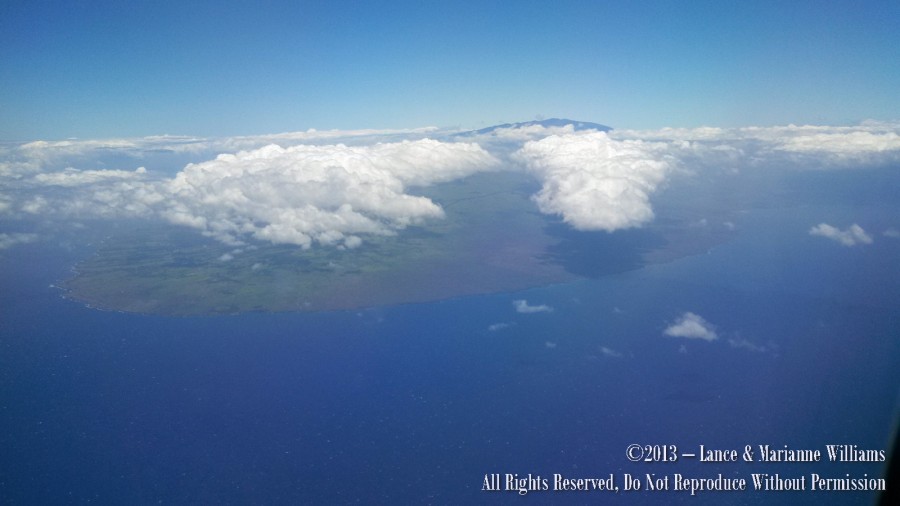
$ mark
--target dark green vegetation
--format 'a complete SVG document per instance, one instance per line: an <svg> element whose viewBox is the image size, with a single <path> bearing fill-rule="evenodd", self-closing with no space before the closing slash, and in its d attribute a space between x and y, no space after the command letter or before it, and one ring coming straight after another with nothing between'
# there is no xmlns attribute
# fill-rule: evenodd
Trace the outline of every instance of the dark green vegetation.
<svg viewBox="0 0 900 506"><path fill-rule="evenodd" d="M193 229L148 223L111 234L94 255L76 267L76 275L64 284L70 298L104 309L174 315L189 315L259 311L316 311L346 309L438 300L461 295L517 290L638 268L649 261L661 261L701 251L722 239L722 234L703 236L687 227L683 219L658 220L650 228L613 232L575 232L555 218L541 215L529 198L538 188L537 183L519 173L498 172L475 175L461 180L420 189L416 193L430 197L444 207L446 218L406 229L391 237L366 237L362 246L348 250L317 246L304 250L296 246L256 243L240 251L203 236ZM225 253L232 254L232 260L220 260Z"/></svg>

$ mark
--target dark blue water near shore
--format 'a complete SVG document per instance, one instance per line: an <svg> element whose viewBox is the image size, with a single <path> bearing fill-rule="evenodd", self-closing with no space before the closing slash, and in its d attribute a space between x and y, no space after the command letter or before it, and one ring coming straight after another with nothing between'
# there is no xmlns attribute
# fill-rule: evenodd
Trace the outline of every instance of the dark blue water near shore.
<svg viewBox="0 0 900 506"><path fill-rule="evenodd" d="M678 445L683 451L765 444L823 450L826 444L855 444L862 448L889 449L900 381L900 272L891 267L900 256L900 240L880 237L864 248L847 248L806 232L823 217L819 209L758 211L739 223L739 238L706 254L613 276L521 292L468 297L434 303L321 314L249 314L219 317L175 318L100 312L63 299L49 285L63 277L75 257L43 244L28 244L3 252L0 303L0 503L9 504L407 504L538 503L748 503L825 504L870 503L876 496L867 492L745 493L621 492L613 499L598 492L534 492L527 495L481 491L486 472L583 478L644 474L743 477L755 472L836 477L881 477L885 464L709 464L690 460L653 466L627 461L624 450L630 443ZM712 342L663 336L664 329L689 310L715 325L719 339ZM552 307L552 312L516 313L512 300Z"/></svg>

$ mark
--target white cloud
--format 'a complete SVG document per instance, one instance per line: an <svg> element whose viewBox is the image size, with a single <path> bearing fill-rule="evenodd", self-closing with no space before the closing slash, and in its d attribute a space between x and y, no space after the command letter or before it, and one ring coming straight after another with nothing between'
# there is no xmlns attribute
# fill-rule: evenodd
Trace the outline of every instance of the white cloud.
<svg viewBox="0 0 900 506"><path fill-rule="evenodd" d="M32 233L0 233L0 250L7 249L19 244L29 243L37 240L38 236Z"/></svg>
<svg viewBox="0 0 900 506"><path fill-rule="evenodd" d="M864 130L852 130L854 131L830 132L804 132L781 141L779 149L797 152L818 152L851 157L867 154L881 153L900 150L900 135L894 132L876 132Z"/></svg>
<svg viewBox="0 0 900 506"><path fill-rule="evenodd" d="M257 149L273 143L285 147L301 144L330 143L373 144L377 142L385 142L420 139L442 133L436 127L384 130L315 130L248 136L212 138L170 135L162 135L133 138L105 139L72 139L52 141L40 140L16 144L0 144L0 177L15 178L50 170L61 170L66 167L89 164L98 169L108 163L121 164L123 159L133 160L160 157L167 161L174 159L182 160L178 167L189 161L200 161L218 153Z"/></svg>
<svg viewBox="0 0 900 506"><path fill-rule="evenodd" d="M500 323L496 323L489 325L488 330L492 332L493 332L504 329L509 327L510 325L509 323L501 322Z"/></svg>
<svg viewBox="0 0 900 506"><path fill-rule="evenodd" d="M783 162L795 168L816 168L851 169L866 166L900 161L900 123L890 123L869 121L859 125L838 127L833 126L795 125L764 127L748 127L727 129L706 127L689 129L683 128L667 128L649 131L622 130L609 132L610 137L616 139L640 139L667 142L671 144L673 156L694 161L699 159L710 165L717 164L727 168L733 164L742 166L763 165Z"/></svg>
<svg viewBox="0 0 900 506"><path fill-rule="evenodd" d="M537 124L514 127L497 128L488 133L478 135L474 138L480 142L502 141L501 142L521 142L543 138L552 135L564 135L571 134L575 132L573 125L556 126L545 126Z"/></svg>
<svg viewBox="0 0 900 506"><path fill-rule="evenodd" d="M59 216L102 217L143 216L192 227L231 245L253 240L309 246L317 244L351 248L360 246L367 235L391 235L407 226L443 216L443 210L428 198L417 196L414 187L452 180L478 171L499 169L497 157L506 160L513 151L511 169L526 168L538 177L543 188L532 198L542 213L559 215L575 229L612 231L644 225L655 217L651 199L678 167L680 172L712 168L734 172L763 167L852 169L879 163L900 161L900 124L869 122L849 127L807 126L671 129L648 131L575 132L571 126L547 127L536 125L462 137L477 142L441 142L423 137L452 133L431 128L404 130L310 131L227 138L203 138L168 135L129 139L43 141L0 145L0 212L6 217L55 213ZM840 242L866 243L869 234L823 228L816 235L831 236ZM176 167L185 168L172 178Z"/></svg>
<svg viewBox="0 0 900 506"><path fill-rule="evenodd" d="M698 315L691 312L685 312L675 323L664 330L664 334L668 336L696 339L701 339L711 341L718 338L714 326Z"/></svg>
<svg viewBox="0 0 900 506"><path fill-rule="evenodd" d="M188 165L171 179L158 172L153 178L143 166L133 171L106 169L83 170L68 168L0 179L15 195L1 198L0 212L90 217L160 217L174 224L195 228L228 244L240 245L246 238L308 247L315 243L353 249L361 245L366 234L391 235L404 227L444 216L442 208L427 198L410 194L408 188L433 184L496 168L497 160L475 143L449 143L422 139L364 146L328 145L301 145L285 148L275 144ZM65 141L54 143L39 141L20 146L21 151L51 152L134 147L135 142ZM153 142L169 142L166 137Z"/></svg>
<svg viewBox="0 0 900 506"><path fill-rule="evenodd" d="M621 358L623 354L612 349L605 346L601 346L600 351L606 356L613 358Z"/></svg>
<svg viewBox="0 0 900 506"><path fill-rule="evenodd" d="M212 149L220 151L235 151L256 149L271 144L277 144L283 147L287 147L300 144L319 144L325 142L329 144L347 143L358 144L372 144L378 142L394 142L404 140L412 140L426 138L441 132L436 126L410 129L391 129L323 130L311 129L303 131L212 139L203 140L204 149Z"/></svg>
<svg viewBox="0 0 900 506"><path fill-rule="evenodd" d="M48 207L48 203L47 199L42 196L38 195L21 204L21 209L25 212L31 214L38 214L44 212Z"/></svg>
<svg viewBox="0 0 900 506"><path fill-rule="evenodd" d="M897 229L892 227L887 229L883 231L882 235L886 237L895 238L900 238L900 230Z"/></svg>
<svg viewBox="0 0 900 506"><path fill-rule="evenodd" d="M728 340L728 341L731 346L735 348L740 348L755 352L762 353L769 351L769 348L765 346L756 344L744 339L740 338L732 338Z"/></svg>
<svg viewBox="0 0 900 506"><path fill-rule="evenodd" d="M538 141L529 141L514 156L542 179L543 187L533 198L543 213L562 215L565 222L580 230L600 230L611 231L639 226L653 219L650 197L673 167L674 160L666 153L667 145L659 143L648 143L637 140L616 141L603 132L591 131L560 136L554 135Z"/></svg>
<svg viewBox="0 0 900 506"><path fill-rule="evenodd" d="M271 145L256 150L222 155L213 160L188 166L165 185L171 201L161 214L173 223L194 227L227 243L239 244L245 236L275 243L286 243L309 247L312 243L358 247L364 234L390 235L407 226L443 216L443 210L428 198L406 194L407 186L431 184L450 180L492 168L497 161L478 145L469 143L446 143L426 139L362 147L335 145L318 146L302 145L287 148Z"/></svg>
<svg viewBox="0 0 900 506"><path fill-rule="evenodd" d="M535 305L533 306L528 304L527 300L521 299L519 300L514 300L513 305L515 309L518 313L525 313L552 312L553 308L547 305Z"/></svg>
<svg viewBox="0 0 900 506"><path fill-rule="evenodd" d="M79 170L72 168L68 168L61 172L42 173L35 176L34 180L43 185L70 187L100 183L101 182L117 180L133 180L138 179L145 175L147 171L144 167L139 167L135 171L113 170Z"/></svg>
<svg viewBox="0 0 900 506"><path fill-rule="evenodd" d="M858 244L871 244L873 241L872 237L864 231L864 229L855 223L845 230L841 230L824 222L811 228L809 232L810 235L826 237L849 247Z"/></svg>

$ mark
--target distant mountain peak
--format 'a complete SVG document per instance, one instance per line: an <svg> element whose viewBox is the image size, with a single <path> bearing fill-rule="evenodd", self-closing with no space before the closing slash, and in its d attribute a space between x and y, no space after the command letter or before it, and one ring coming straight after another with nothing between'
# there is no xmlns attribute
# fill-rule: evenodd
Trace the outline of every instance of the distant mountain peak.
<svg viewBox="0 0 900 506"><path fill-rule="evenodd" d="M608 126L595 123L556 118L547 119L497 125L471 132L469 134L489 134L499 129L511 129L534 126L553 127L563 127L571 124L576 131L585 130L594 130L606 132L613 129Z"/></svg>

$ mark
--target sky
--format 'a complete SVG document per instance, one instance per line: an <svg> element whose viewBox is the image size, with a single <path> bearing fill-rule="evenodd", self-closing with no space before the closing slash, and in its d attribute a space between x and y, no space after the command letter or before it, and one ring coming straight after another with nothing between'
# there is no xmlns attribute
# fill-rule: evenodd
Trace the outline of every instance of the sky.
<svg viewBox="0 0 900 506"><path fill-rule="evenodd" d="M900 119L900 3L887 1L745 2L446 2L276 2L119 2L89 1L56 2L8 0L0 4L0 139L12 141L176 135L229 136L321 129L406 128L429 126L471 128L544 117L565 117L629 129L712 126L727 127L799 124L848 125L871 119L886 121Z"/></svg>

